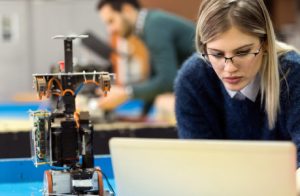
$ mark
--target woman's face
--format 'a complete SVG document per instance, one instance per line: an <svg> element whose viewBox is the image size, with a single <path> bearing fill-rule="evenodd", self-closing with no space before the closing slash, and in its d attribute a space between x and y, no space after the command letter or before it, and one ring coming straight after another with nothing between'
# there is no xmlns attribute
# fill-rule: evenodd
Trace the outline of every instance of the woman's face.
<svg viewBox="0 0 300 196"><path fill-rule="evenodd" d="M211 64L214 70L220 79L223 83L226 89L237 91L242 89L250 83L255 77L260 69L262 64L263 52L262 44L259 38L245 33L241 31L237 28L233 26L227 31L222 34L214 40L208 43L207 44L207 57ZM224 57L226 57L226 63ZM227 58L234 57L231 59Z"/></svg>

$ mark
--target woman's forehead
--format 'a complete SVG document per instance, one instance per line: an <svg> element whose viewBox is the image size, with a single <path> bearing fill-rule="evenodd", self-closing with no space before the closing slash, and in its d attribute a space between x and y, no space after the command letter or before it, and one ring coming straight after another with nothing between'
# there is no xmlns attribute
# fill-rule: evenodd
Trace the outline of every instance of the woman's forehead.
<svg viewBox="0 0 300 196"><path fill-rule="evenodd" d="M222 33L216 37L216 38L211 41L207 43L207 48L211 48L219 50L224 50L229 51L234 50L243 46L249 45L251 44L255 44L259 42L259 37L251 35L242 31L235 27L231 27L230 29L223 33Z"/></svg>

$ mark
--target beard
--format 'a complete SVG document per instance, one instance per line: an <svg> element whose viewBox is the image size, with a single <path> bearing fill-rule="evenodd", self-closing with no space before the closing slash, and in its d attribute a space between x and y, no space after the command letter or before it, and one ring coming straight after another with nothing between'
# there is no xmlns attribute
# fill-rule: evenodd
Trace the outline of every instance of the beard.
<svg viewBox="0 0 300 196"><path fill-rule="evenodd" d="M133 34L134 30L134 25L131 24L129 20L124 17L123 16L122 23L122 27L123 27L122 29L121 36L125 38L127 38L131 35Z"/></svg>

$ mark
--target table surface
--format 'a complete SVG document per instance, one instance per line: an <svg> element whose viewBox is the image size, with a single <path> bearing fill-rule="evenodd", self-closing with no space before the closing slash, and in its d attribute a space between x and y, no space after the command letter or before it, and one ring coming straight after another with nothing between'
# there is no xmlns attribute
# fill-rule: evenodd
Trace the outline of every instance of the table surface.
<svg viewBox="0 0 300 196"><path fill-rule="evenodd" d="M31 159L25 158L27 159L4 159L0 160L0 195L11 196L18 196L23 195L38 196L42 195L43 183L43 172L50 168L46 165L36 168L33 163ZM115 190L115 185L113 173L112 169L111 160L109 156L95 156L95 166L99 166L102 170L107 176L111 185ZM107 182L103 179L105 190L109 190L108 187Z"/></svg>
<svg viewBox="0 0 300 196"><path fill-rule="evenodd" d="M0 189L1 195L10 196L19 196L23 195L33 196L42 196L43 194L43 182L39 181L37 182L33 182L15 183L6 183L0 184ZM114 187L115 186L114 181L113 179L109 179L109 181L112 187ZM104 181L104 184L105 190L109 190L106 181Z"/></svg>
<svg viewBox="0 0 300 196"><path fill-rule="evenodd" d="M29 111L33 111L41 109L47 109L47 102L35 102L31 103L27 102L23 103L12 102L10 103L0 103L0 132L11 132L30 131L32 127L31 121L29 119ZM95 130L108 131L118 129L127 129L150 128L158 128L156 127L163 128L172 126L176 125L165 122L155 122L150 120L149 122L134 122L136 123L128 122L121 122L107 123L95 124L94 127ZM138 101L133 100L117 108L116 113L119 116L123 116L132 117L137 116L140 111L142 107L142 103Z"/></svg>
<svg viewBox="0 0 300 196"><path fill-rule="evenodd" d="M49 104L47 100L46 101L30 102L0 102L0 120L14 119L25 120L29 119L29 113L30 111L41 110L48 110L49 108ZM138 116L142 110L143 104L141 101L137 100L131 100L118 107L115 111L117 115L122 116ZM155 112L153 108L152 113Z"/></svg>
<svg viewBox="0 0 300 196"><path fill-rule="evenodd" d="M27 158L23 159L0 159L0 196L4 195L7 196L32 195L30 196L42 195L43 181L43 172L50 168L46 166L35 167L31 159ZM10 103L0 103L0 132L11 132L30 131L32 126L29 120L29 111L31 110L46 109L47 106L42 102L26 103L19 103L14 102ZM148 128L167 127L171 125L168 123L149 122L143 123L132 123L120 122L118 123L114 123L95 125L95 127L100 125L102 131L114 129L125 129ZM101 168L107 176L111 185L115 190L115 183L112 168L110 156L95 156L95 166L100 166ZM118 113L125 116L129 114L134 115L140 110L140 103L129 103L118 109ZM106 190L108 190L107 183L104 178L103 182Z"/></svg>

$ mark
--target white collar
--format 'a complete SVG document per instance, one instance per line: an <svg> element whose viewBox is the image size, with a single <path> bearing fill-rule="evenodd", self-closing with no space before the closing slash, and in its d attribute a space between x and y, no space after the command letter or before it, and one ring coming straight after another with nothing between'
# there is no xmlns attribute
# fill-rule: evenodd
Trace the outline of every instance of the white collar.
<svg viewBox="0 0 300 196"><path fill-rule="evenodd" d="M144 26L147 14L148 14L148 10L146 9L141 9L138 14L138 15L135 27L135 33L140 36L142 35L144 30Z"/></svg>
<svg viewBox="0 0 300 196"><path fill-rule="evenodd" d="M260 88L260 77L257 75L253 81L252 81L246 86L241 90L239 91L234 91L227 89L226 90L230 96L231 98L235 98L241 100L245 99L246 98L250 99L253 102L255 102L256 99Z"/></svg>

